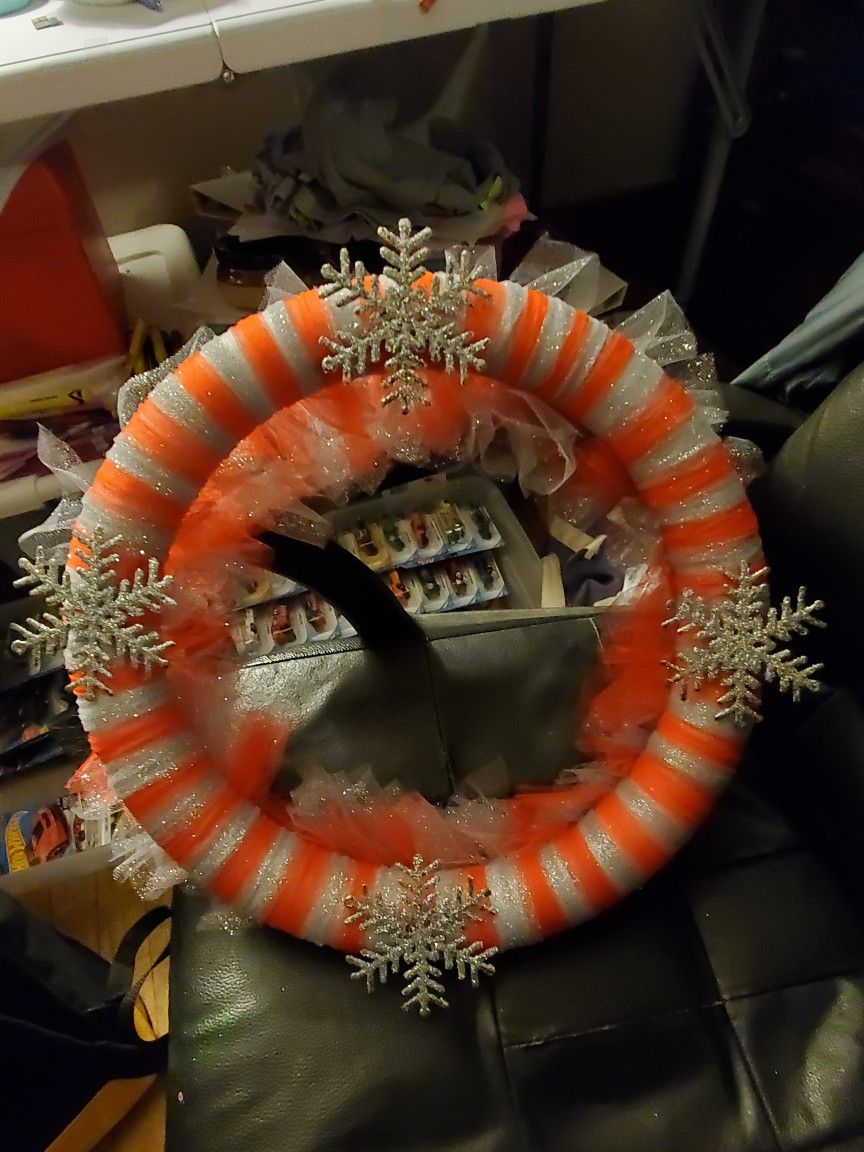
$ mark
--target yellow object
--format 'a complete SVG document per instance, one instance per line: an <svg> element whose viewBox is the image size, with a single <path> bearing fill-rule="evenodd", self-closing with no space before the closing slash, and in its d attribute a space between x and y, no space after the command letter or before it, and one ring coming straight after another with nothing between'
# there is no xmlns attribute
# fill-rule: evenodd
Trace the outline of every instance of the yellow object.
<svg viewBox="0 0 864 1152"><path fill-rule="evenodd" d="M111 406L103 398L111 395L126 378L124 357L116 357L105 360L56 370L0 386L0 421L30 420L78 409Z"/></svg>
<svg viewBox="0 0 864 1152"><path fill-rule="evenodd" d="M140 367L143 345L147 329L145 322L139 319L136 323L131 337L129 351L127 357L128 366L130 375L135 375L144 369Z"/></svg>
<svg viewBox="0 0 864 1152"><path fill-rule="evenodd" d="M164 362L168 357L165 341L161 330L155 326L148 326L144 321L139 319L134 327L127 356L128 372L130 376L138 375L155 367Z"/></svg>
<svg viewBox="0 0 864 1152"><path fill-rule="evenodd" d="M150 341L153 349L157 364L161 364L168 356L162 332L157 328L150 328Z"/></svg>
<svg viewBox="0 0 864 1152"><path fill-rule="evenodd" d="M60 413L79 407L93 407L94 399L82 388L74 388L68 391L35 398L31 401L8 405L0 404L0 420L15 420L39 418Z"/></svg>

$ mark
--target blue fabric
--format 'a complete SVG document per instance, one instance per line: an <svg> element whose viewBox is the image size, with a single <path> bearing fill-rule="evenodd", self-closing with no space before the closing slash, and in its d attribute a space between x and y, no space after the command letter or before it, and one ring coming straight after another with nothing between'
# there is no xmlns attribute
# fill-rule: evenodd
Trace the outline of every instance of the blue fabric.
<svg viewBox="0 0 864 1152"><path fill-rule="evenodd" d="M546 551L557 555L560 563L566 606L571 607L589 607L599 601L618 594L623 589L624 573L620 566L612 563L608 558L605 546L591 559L575 552L550 535L547 540Z"/></svg>

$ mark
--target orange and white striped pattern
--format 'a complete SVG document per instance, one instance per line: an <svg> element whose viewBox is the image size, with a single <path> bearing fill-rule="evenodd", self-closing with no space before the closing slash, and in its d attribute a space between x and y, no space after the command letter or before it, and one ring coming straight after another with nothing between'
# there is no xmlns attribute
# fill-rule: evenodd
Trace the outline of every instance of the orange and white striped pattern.
<svg viewBox="0 0 864 1152"><path fill-rule="evenodd" d="M468 304L463 326L476 338L487 337L487 373L507 387L531 392L612 447L657 518L675 581L709 596L722 590L724 569L736 569L741 558L758 564L760 551L756 522L726 449L684 391L621 335L561 302L511 283L480 282L487 295ZM230 788L186 730L162 672L147 680L126 666L115 668L114 695L79 703L92 746L128 807L173 859L218 897L269 924L321 944L354 951L363 945L361 929L345 925L345 896L394 890L395 871L327 851L286 829ZM260 422L323 385L321 340L352 320L351 314L307 292L244 320L176 369L139 408L112 448L85 498L79 525L123 534L122 575L131 575L143 555L165 556L180 520L217 464ZM523 851L481 866L444 871L440 883L490 889L492 914L470 927L476 938L503 948L527 943L589 918L641 884L675 852L703 818L738 761L744 734L729 722L715 721L716 699L708 689L683 702L673 689L665 713L629 776L577 824L536 851Z"/></svg>

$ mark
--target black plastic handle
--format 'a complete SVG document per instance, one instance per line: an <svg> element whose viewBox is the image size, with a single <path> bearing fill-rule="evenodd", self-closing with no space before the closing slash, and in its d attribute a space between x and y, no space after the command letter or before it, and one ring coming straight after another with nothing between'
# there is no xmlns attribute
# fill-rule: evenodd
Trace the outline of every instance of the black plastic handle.
<svg viewBox="0 0 864 1152"><path fill-rule="evenodd" d="M335 542L330 541L322 547L271 532L263 532L259 538L273 551L273 570L278 574L297 581L316 591L333 604L350 622L369 648L378 650L398 645L425 643L425 633L403 608L384 582L359 559Z"/></svg>

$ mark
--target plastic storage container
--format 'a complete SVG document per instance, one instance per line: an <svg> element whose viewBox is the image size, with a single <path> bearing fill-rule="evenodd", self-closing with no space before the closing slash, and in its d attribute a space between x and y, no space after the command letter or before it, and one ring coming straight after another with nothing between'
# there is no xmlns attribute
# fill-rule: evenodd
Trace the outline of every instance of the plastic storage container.
<svg viewBox="0 0 864 1152"><path fill-rule="evenodd" d="M459 504L476 504L486 507L502 538L502 545L494 554L507 588L507 604L512 609L540 607L543 578L541 561L516 516L498 487L486 477L476 474L456 475L438 474L389 489L380 496L353 502L329 516L337 535L360 519L375 521L391 516L401 516L404 512L430 510L443 501Z"/></svg>

